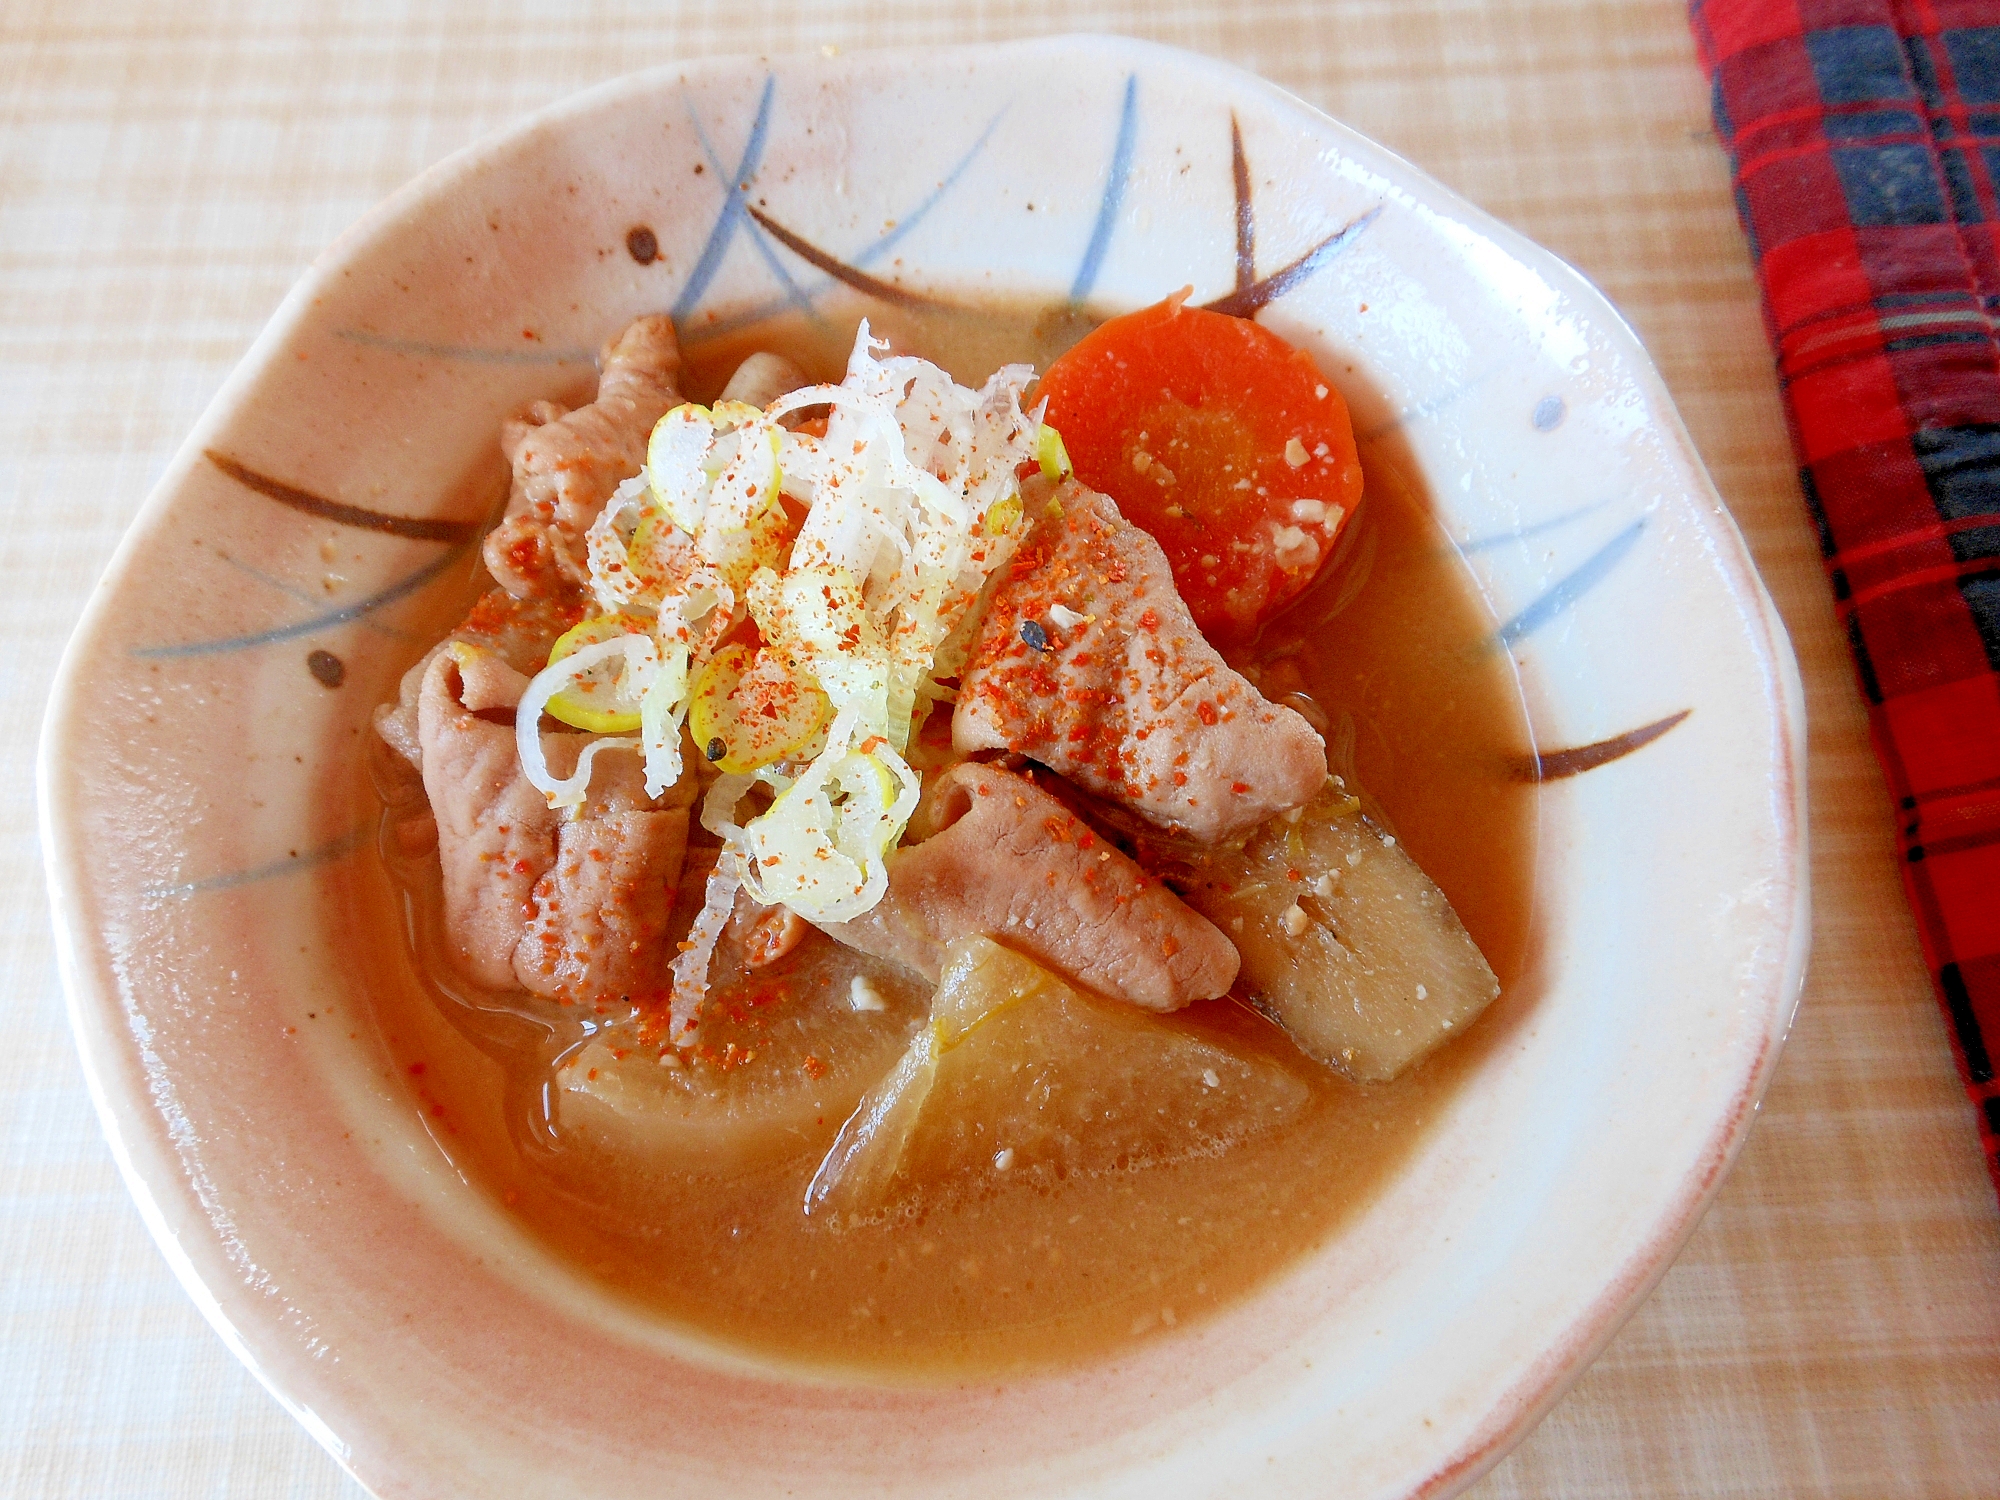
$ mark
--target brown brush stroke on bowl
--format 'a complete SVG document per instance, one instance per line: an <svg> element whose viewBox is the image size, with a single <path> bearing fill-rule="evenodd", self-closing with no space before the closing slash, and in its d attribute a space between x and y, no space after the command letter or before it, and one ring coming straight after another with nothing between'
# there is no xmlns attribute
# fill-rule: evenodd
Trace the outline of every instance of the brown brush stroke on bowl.
<svg viewBox="0 0 2000 1500"><path fill-rule="evenodd" d="M1673 729L1690 716L1692 709L1684 710L1622 734L1583 746L1552 751L1516 761L1512 767L1514 775L1520 780L1546 782L1575 776L1613 762L1644 747Z"/></svg>
<svg viewBox="0 0 2000 1500"><path fill-rule="evenodd" d="M335 501L264 474L217 450L205 449L205 456L216 469L252 491L300 512L341 525L380 532L409 539L453 543L467 542L483 528L483 522L397 516Z"/></svg>

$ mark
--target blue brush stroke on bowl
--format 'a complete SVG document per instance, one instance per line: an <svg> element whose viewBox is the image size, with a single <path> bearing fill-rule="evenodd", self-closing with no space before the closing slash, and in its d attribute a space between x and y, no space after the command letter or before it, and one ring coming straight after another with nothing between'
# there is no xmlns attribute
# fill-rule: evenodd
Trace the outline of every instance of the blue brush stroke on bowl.
<svg viewBox="0 0 2000 1500"><path fill-rule="evenodd" d="M1488 534L1456 544L1458 552L1468 555L1512 542L1516 542L1566 526L1597 511L1610 502L1606 499L1601 499L1545 520L1502 532Z"/></svg>
<svg viewBox="0 0 2000 1500"><path fill-rule="evenodd" d="M1576 569L1560 580L1496 631L1494 640L1499 644L1511 647L1543 627L1573 606L1593 587L1604 578L1637 541L1646 524L1642 516L1620 532Z"/></svg>
<svg viewBox="0 0 2000 1500"><path fill-rule="evenodd" d="M846 259L848 265L866 269L884 256L922 223L931 210L956 186L961 177L982 152L1007 112L1005 107L991 118L984 130L927 197L897 219L895 228ZM774 298L738 313L709 322L704 322L681 332L683 344L691 347L766 320L791 304L790 298ZM824 277L804 290L805 298L816 305L817 297L841 284L833 277Z"/></svg>
<svg viewBox="0 0 2000 1500"><path fill-rule="evenodd" d="M319 603L320 599L307 591L289 584L232 556L226 559L230 567L298 603L310 605ZM370 619L366 623L369 629L385 637L402 641L413 640L411 632Z"/></svg>
<svg viewBox="0 0 2000 1500"><path fill-rule="evenodd" d="M702 252L670 313L678 325L694 311L716 274L740 224L746 219L741 188L756 171L764 149L775 91L775 77L767 74L759 103L737 170L723 182L725 198ZM689 112L704 146L714 156L691 105Z"/></svg>
<svg viewBox="0 0 2000 1500"><path fill-rule="evenodd" d="M767 77L764 95L753 134L737 173L728 179L729 196L695 272L702 282L698 291L692 278L672 310L677 324L684 318L683 302L690 313L724 258L738 228L747 233L767 268L785 291L784 303L815 319L819 316L812 299L789 273L761 227L745 213L748 191L762 156L764 123L774 94L775 80ZM688 113L710 168L720 176L724 171L723 164L708 135L701 119L690 103ZM688 301L691 291L696 301Z"/></svg>
<svg viewBox="0 0 2000 1500"><path fill-rule="evenodd" d="M1488 367L1461 384L1438 394L1414 406L1407 407L1366 431L1356 431L1357 442L1371 442L1407 426L1432 419L1459 401L1479 390L1488 381L1509 368L1504 362Z"/></svg>
<svg viewBox="0 0 2000 1500"><path fill-rule="evenodd" d="M138 659L156 660L177 659L227 653L295 639L363 619L370 614L415 593L442 574L470 548L464 543L377 593L354 604L331 610L295 623L245 635L194 642L133 648L131 654Z"/></svg>
<svg viewBox="0 0 2000 1500"><path fill-rule="evenodd" d="M1136 137L1137 113L1137 74L1131 73L1126 80L1117 135L1095 224L1069 293L1070 302L1082 302L1093 289L1116 227L1116 219L1129 178Z"/></svg>
<svg viewBox="0 0 2000 1500"><path fill-rule="evenodd" d="M324 865L353 852L362 845L369 832L369 825L364 823L335 839L302 853L294 853L252 868L214 875L193 881L141 888L142 897L153 900L176 899L234 889Z"/></svg>
<svg viewBox="0 0 2000 1500"><path fill-rule="evenodd" d="M357 329L342 329L334 336L346 342L414 357L446 359L470 363L541 366L556 365L595 365L596 352L588 349L489 349L388 336Z"/></svg>

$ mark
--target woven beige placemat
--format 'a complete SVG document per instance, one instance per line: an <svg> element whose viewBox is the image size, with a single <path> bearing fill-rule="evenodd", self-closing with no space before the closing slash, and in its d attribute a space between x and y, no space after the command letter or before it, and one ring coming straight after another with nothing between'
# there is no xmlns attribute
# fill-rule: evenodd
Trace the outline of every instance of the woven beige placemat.
<svg viewBox="0 0 2000 1500"><path fill-rule="evenodd" d="M361 1493L234 1361L172 1280L119 1183L93 1118L66 1029L41 885L29 787L34 736L58 654L96 575L169 455L308 259L367 207L441 156L545 102L637 66L703 54L990 39L1079 28L1130 32L1222 56L1265 75L1388 144L1586 270L1626 312L1650 347L1795 636L1810 706L1816 950L1798 1025L1741 1166L1663 1286L1541 1428L1474 1492L1483 1497L1964 1496L2000 1495L2000 1225L1895 875L1888 810L1798 494L1751 276L1681 7L1675 0L1050 3L405 5L314 7L9 0L0 24L0 763L10 791L0 810L0 1493L24 1497L321 1497Z"/></svg>

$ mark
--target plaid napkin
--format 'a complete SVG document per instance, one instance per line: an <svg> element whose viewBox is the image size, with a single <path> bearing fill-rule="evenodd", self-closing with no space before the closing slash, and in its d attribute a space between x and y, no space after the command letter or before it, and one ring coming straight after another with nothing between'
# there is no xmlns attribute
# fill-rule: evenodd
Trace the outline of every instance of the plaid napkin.
<svg viewBox="0 0 2000 1500"><path fill-rule="evenodd" d="M1994 1050L2000 1047L2000 351L1995 335L2000 279L2000 0L1692 0L1692 29L1713 82L1716 127L1733 160L1739 211L1756 260L1803 485L1869 710L1874 744L1899 809L1904 879L1996 1184L2000 1189L2000 1086L1995 1085Z"/></svg>

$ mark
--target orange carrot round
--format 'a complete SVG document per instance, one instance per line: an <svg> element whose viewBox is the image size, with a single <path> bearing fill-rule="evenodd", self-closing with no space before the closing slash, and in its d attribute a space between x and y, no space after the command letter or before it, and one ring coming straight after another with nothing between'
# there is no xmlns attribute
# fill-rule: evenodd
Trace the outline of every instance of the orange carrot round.
<svg viewBox="0 0 2000 1500"><path fill-rule="evenodd" d="M1168 557L1177 586L1200 628L1218 643L1244 639L1311 582L1361 497L1362 477L1346 403L1305 353L1253 322L1185 306L1185 291L1157 305L1109 320L1050 366L1039 387L1048 402L1045 420L1059 431L1079 480L1113 497L1126 518L1155 536Z"/></svg>

